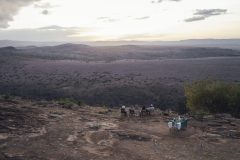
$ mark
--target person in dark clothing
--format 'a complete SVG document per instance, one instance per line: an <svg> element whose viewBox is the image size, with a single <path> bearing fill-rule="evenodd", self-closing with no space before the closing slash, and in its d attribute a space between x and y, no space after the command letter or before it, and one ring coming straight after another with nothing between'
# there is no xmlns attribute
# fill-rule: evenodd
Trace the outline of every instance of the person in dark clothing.
<svg viewBox="0 0 240 160"><path fill-rule="evenodd" d="M134 108L132 106L129 110L129 115L134 116L135 112Z"/></svg>
<svg viewBox="0 0 240 160"><path fill-rule="evenodd" d="M121 109L121 115L125 116L126 118L127 114L126 107L124 106L122 106Z"/></svg>
<svg viewBox="0 0 240 160"><path fill-rule="evenodd" d="M146 113L146 107L147 106L143 105L141 111L140 112L140 116L143 116L144 113Z"/></svg>

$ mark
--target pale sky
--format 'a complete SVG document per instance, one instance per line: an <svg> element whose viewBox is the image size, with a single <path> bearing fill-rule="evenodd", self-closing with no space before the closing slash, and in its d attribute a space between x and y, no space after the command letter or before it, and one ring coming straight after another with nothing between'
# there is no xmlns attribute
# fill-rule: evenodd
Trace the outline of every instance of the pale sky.
<svg viewBox="0 0 240 160"><path fill-rule="evenodd" d="M215 38L223 39L232 38L240 38L240 0L0 0L0 40L6 39L13 40L36 41L88 41L111 40L142 40L146 41L163 40L175 40L192 39Z"/></svg>

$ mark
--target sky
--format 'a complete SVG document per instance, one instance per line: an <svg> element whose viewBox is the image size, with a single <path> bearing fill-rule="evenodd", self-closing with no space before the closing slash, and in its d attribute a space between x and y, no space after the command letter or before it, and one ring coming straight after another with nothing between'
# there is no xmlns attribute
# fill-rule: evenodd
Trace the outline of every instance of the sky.
<svg viewBox="0 0 240 160"><path fill-rule="evenodd" d="M156 41L171 41L187 39L201 39L212 38L219 39L240 38L240 0L0 0L0 40L42 41L117 41L121 40Z"/></svg>

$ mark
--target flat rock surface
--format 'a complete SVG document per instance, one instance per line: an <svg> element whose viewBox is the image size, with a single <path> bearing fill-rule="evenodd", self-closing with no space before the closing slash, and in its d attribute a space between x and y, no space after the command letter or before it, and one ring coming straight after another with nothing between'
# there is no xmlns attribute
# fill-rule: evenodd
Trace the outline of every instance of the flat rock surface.
<svg viewBox="0 0 240 160"><path fill-rule="evenodd" d="M90 160L124 160L128 159L135 160L211 160L218 160L222 159L235 160L240 159L239 119L225 117L229 119L214 117L202 121L190 120L187 130L175 133L170 133L166 121L172 117L167 116L163 116L157 111L152 116L146 117L121 117L118 110L112 109L110 113L106 108L94 107L75 107L71 109L67 109L55 102L44 102L15 99L11 101L0 100L0 159L3 160Z"/></svg>

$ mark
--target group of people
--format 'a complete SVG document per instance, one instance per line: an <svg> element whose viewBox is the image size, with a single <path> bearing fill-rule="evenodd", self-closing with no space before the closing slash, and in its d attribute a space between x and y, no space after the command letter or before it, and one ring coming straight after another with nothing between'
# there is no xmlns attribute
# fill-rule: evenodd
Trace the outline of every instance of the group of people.
<svg viewBox="0 0 240 160"><path fill-rule="evenodd" d="M188 118L179 116L176 118L174 118L168 122L168 126L171 132L172 131L181 130L185 130L187 127L188 122Z"/></svg>
<svg viewBox="0 0 240 160"><path fill-rule="evenodd" d="M127 108L125 108L127 107L123 105L121 108L121 115L126 117L129 116L135 116L136 114L136 112L134 108L133 107ZM139 115L140 117L146 115L151 115L152 111L153 113L155 109L152 103L150 106L146 107L145 105L143 106L142 107L139 113Z"/></svg>

